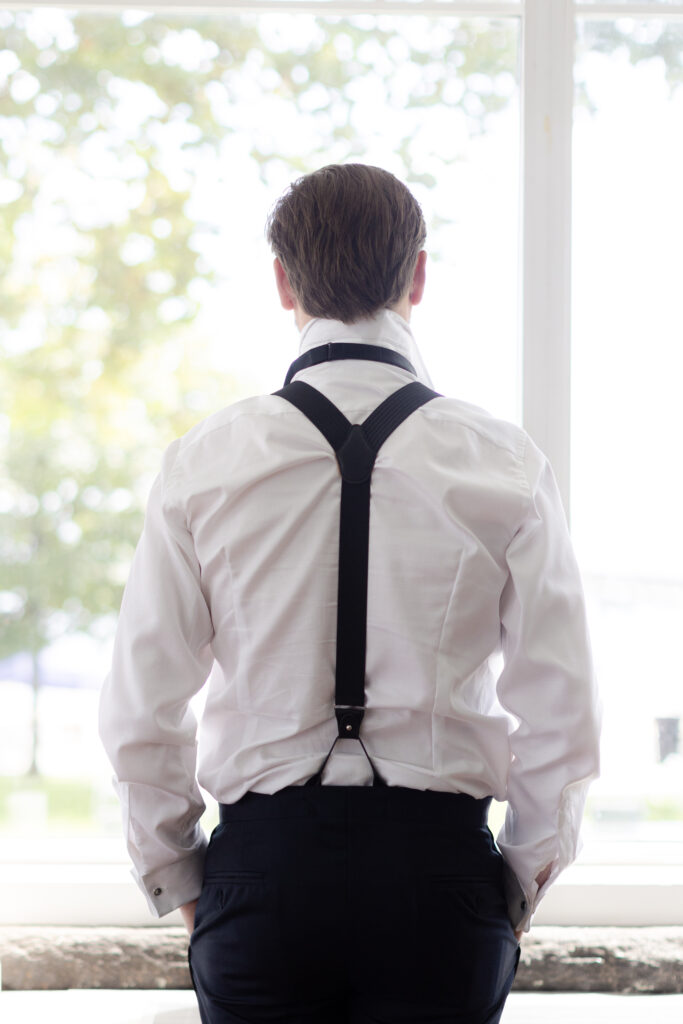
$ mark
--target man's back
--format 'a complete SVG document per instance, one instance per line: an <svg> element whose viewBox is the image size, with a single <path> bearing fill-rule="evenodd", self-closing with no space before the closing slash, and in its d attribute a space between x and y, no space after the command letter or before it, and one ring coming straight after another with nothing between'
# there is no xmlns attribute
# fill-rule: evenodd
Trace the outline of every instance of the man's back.
<svg viewBox="0 0 683 1024"><path fill-rule="evenodd" d="M464 403L441 397L416 412L382 447L372 476L368 602L367 705L363 734L393 784L503 796L509 758L507 734L512 722L497 704L489 659L500 651L499 602L507 576L505 550L528 509L531 492L525 474L525 434ZM324 438L300 413L277 396L245 400L211 417L180 442L166 480L166 502L183 506L194 543L214 627L213 652L217 660L200 745L200 782L212 791L217 785L230 801L252 788L267 793L305 778L329 742L335 658L340 476L334 454ZM343 361L310 368L296 376L320 390L353 422L361 422L382 400L414 377L405 370L369 362ZM320 320L309 325L303 350L332 334L348 342L362 338L395 345L404 339L395 314L385 313L375 321L349 327ZM348 784L366 781L369 766L355 743L330 761L328 780ZM252 740L246 752L241 741L247 727ZM215 758L218 744L225 760Z"/></svg>

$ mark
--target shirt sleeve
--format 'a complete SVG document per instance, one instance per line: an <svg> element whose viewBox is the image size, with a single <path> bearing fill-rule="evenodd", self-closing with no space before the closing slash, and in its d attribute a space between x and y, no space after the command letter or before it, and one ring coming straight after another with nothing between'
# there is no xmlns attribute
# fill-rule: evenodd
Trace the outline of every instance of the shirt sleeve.
<svg viewBox="0 0 683 1024"><path fill-rule="evenodd" d="M205 806L196 779L196 720L188 702L207 680L213 660L211 645L213 631L210 613L202 591L199 565L180 503L172 500L169 487L179 441L166 451L161 471L151 490L144 525L123 597L110 672L103 685L99 709L99 728L102 742L114 768L114 785L121 803L124 831L136 881L146 897L151 911L158 918L200 895L206 839L198 823Z"/></svg>
<svg viewBox="0 0 683 1024"><path fill-rule="evenodd" d="M523 891L519 927L529 932L533 913L553 882L581 851L580 828L589 782L598 776L601 709L595 681L582 585L559 492L550 463L527 437L524 464L530 492L529 509L505 552L509 574L501 599L500 610L504 667L498 682L498 699L519 723L510 738L512 759L508 775L506 820L496 840L509 869ZM552 866L547 882L539 889L535 878L548 864Z"/></svg>

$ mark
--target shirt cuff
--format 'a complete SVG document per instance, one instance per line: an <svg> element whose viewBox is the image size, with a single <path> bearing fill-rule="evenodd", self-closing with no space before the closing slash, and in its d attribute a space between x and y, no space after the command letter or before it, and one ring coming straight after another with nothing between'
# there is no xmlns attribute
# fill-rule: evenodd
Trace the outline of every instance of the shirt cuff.
<svg viewBox="0 0 683 1024"><path fill-rule="evenodd" d="M505 893L509 916L515 930L527 933L530 931L534 916L542 899L546 894L559 873L555 864L547 880L540 888L535 880L523 888L513 871L506 864L504 872Z"/></svg>
<svg viewBox="0 0 683 1024"><path fill-rule="evenodd" d="M522 886L517 876L508 863L504 859L503 866L503 876L505 896L509 919L515 930L522 929L527 932L530 928L531 918L534 907L534 898L537 893L528 891ZM534 881L532 888L537 891L538 887Z"/></svg>
<svg viewBox="0 0 683 1024"><path fill-rule="evenodd" d="M497 845L503 856L503 871L505 894L509 918L515 930L529 931L532 923L532 919L542 899L560 873L563 867L558 856L556 837L536 843L532 842L518 846L505 843L498 840ZM539 888L536 877L548 864L552 865L548 879Z"/></svg>
<svg viewBox="0 0 683 1024"><path fill-rule="evenodd" d="M186 903L198 899L202 889L204 862L207 844L205 837L202 846L181 860L154 870L141 877L133 868L131 874L146 898L151 913L156 917L162 917Z"/></svg>

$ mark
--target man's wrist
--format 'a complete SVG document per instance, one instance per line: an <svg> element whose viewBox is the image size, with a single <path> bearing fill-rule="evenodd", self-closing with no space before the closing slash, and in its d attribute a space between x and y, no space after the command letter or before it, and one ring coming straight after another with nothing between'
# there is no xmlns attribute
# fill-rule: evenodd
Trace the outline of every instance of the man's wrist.
<svg viewBox="0 0 683 1024"><path fill-rule="evenodd" d="M179 910L188 933L191 934L194 929L194 924L196 908L198 901L196 899L180 906Z"/></svg>

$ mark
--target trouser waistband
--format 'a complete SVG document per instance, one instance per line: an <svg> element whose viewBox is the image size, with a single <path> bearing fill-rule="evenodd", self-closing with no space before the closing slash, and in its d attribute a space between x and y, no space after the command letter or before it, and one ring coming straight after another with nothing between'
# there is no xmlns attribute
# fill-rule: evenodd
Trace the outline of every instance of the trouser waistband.
<svg viewBox="0 0 683 1024"><path fill-rule="evenodd" d="M274 818L304 818L309 817L335 819L344 818L375 820L383 818L442 823L446 825L465 825L469 827L485 827L492 797L476 799L468 794L427 790L423 791L399 786L374 787L323 785L319 787L289 786L273 794L266 794L249 791L233 804L219 804L220 822Z"/></svg>

